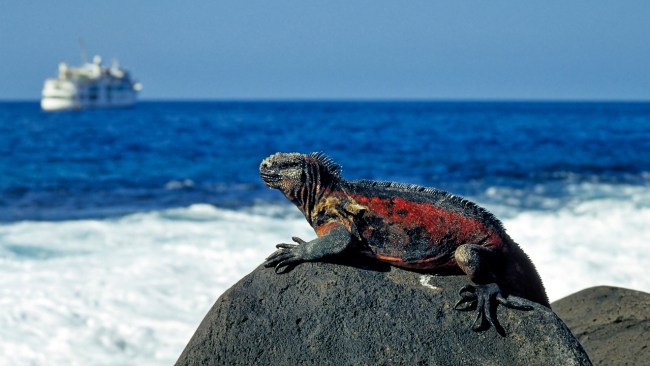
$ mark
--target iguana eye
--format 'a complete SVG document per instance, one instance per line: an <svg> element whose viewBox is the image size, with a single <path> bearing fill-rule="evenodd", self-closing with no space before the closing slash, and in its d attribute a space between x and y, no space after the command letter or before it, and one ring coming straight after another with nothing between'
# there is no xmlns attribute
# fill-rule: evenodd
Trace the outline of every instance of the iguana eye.
<svg viewBox="0 0 650 366"><path fill-rule="evenodd" d="M290 162L283 161L283 162L278 163L277 168L279 170L286 170L294 168L294 164Z"/></svg>

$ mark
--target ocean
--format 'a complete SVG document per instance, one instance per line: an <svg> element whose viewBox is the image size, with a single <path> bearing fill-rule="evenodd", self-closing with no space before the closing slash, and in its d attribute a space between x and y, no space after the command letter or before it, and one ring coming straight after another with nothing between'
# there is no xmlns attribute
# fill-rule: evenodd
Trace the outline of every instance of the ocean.
<svg viewBox="0 0 650 366"><path fill-rule="evenodd" d="M27 365L172 365L213 303L226 289L257 267L279 242L290 242L290 236L315 237L304 218L279 192L267 189L259 178L259 161L275 152L324 152L342 166L344 178L403 182L436 187L473 200L493 212L537 266L552 301L593 285L612 285L650 292L650 224L650 103L551 102L142 102L132 109L58 113L43 113L36 102L0 102L0 364Z"/></svg>

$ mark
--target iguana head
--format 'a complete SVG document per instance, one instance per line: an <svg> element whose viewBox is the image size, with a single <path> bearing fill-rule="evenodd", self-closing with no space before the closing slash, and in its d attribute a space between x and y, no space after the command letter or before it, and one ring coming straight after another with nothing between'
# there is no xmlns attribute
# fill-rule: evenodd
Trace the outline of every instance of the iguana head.
<svg viewBox="0 0 650 366"><path fill-rule="evenodd" d="M260 174L262 179L268 187L281 190L287 198L288 198L299 206L303 206L309 201L313 202L313 199L317 196L325 189L329 187L340 179L340 167L325 155L321 153L313 153L308 155L296 153L276 153L263 160L260 165Z"/></svg>

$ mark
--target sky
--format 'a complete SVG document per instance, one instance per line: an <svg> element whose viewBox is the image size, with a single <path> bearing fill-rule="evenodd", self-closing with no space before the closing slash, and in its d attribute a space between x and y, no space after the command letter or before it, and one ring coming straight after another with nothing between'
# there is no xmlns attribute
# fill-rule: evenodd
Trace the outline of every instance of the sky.
<svg viewBox="0 0 650 366"><path fill-rule="evenodd" d="M470 100L650 100L650 1L550 0L534 2L517 0L449 1L419 0L398 1L378 0L313 0L233 1L205 0L188 1L150 0L68 1L1 0L0 9L0 100L38 100L44 79L56 75L58 62L81 63L79 39L83 39L88 55L101 54L107 63L115 56L144 86L140 98L151 100L231 100L344 99L367 100L383 99Z"/></svg>

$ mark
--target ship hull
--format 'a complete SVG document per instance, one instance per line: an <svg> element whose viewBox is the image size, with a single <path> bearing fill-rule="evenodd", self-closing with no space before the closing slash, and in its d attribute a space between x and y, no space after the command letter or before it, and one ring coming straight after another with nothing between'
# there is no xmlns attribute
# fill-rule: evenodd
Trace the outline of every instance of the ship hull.
<svg viewBox="0 0 650 366"><path fill-rule="evenodd" d="M47 98L45 97L41 99L41 109L45 111L53 111L74 110L81 109L80 103L75 103L74 101L69 99L55 98Z"/></svg>

